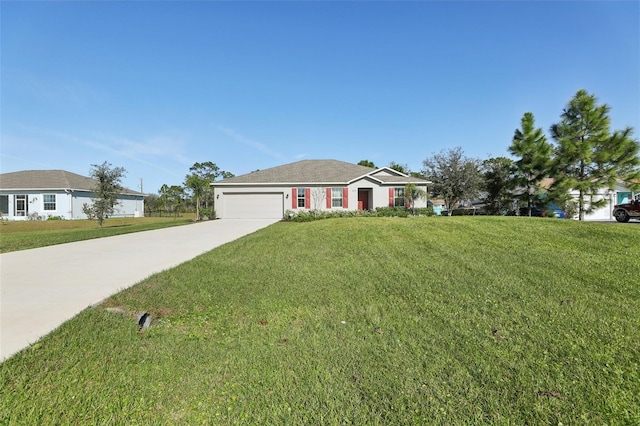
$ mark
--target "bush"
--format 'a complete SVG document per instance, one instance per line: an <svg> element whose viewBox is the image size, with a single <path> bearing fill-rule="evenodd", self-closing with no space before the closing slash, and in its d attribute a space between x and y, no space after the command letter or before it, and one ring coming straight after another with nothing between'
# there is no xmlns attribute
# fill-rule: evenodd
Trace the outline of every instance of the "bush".
<svg viewBox="0 0 640 426"><path fill-rule="evenodd" d="M374 210L338 210L334 211L308 210L297 211L287 210L284 216L284 220L295 222L306 222L324 219L334 218L357 217L408 217L412 215L411 210L401 207L381 207ZM414 216L432 216L434 213L432 208L420 208L415 210Z"/></svg>
<svg viewBox="0 0 640 426"><path fill-rule="evenodd" d="M30 221L41 221L45 219L45 217L40 215L36 212L35 212L28 215L27 218Z"/></svg>
<svg viewBox="0 0 640 426"><path fill-rule="evenodd" d="M215 219L216 218L216 214L215 209L211 208L203 208L201 209L200 210L200 219L203 220Z"/></svg>
<svg viewBox="0 0 640 426"><path fill-rule="evenodd" d="M408 217L410 212L406 208L402 207L380 207L375 209L375 215L379 217Z"/></svg>
<svg viewBox="0 0 640 426"><path fill-rule="evenodd" d="M49 221L64 220L64 217L60 216L55 216L49 215L46 220Z"/></svg>

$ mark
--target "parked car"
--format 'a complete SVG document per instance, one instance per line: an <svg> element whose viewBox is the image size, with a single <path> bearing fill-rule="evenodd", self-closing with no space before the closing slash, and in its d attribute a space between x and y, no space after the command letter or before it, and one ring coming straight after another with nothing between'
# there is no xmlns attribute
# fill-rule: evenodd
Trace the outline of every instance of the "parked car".
<svg viewBox="0 0 640 426"><path fill-rule="evenodd" d="M565 211L561 209L555 204L550 204L546 209L535 207L531 207L531 217L548 217L561 218L565 219L569 217L568 216ZM516 210L512 210L507 213L508 216L529 216L529 212L527 207L521 207L516 215Z"/></svg>
<svg viewBox="0 0 640 426"><path fill-rule="evenodd" d="M486 210L482 207L479 208L473 207L469 208L457 208L453 210L452 209L451 215L454 216L466 216L487 215Z"/></svg>
<svg viewBox="0 0 640 426"><path fill-rule="evenodd" d="M614 205L613 215L618 222L625 223L632 219L640 219L640 200L636 199L628 203Z"/></svg>

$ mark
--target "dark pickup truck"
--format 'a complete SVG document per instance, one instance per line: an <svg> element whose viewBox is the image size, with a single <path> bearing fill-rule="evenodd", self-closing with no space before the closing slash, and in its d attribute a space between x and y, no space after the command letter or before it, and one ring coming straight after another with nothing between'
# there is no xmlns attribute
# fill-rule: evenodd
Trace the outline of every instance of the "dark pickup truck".
<svg viewBox="0 0 640 426"><path fill-rule="evenodd" d="M640 199L635 199L628 203L615 205L613 211L613 215L617 221L625 223L632 219L636 219L640 220Z"/></svg>

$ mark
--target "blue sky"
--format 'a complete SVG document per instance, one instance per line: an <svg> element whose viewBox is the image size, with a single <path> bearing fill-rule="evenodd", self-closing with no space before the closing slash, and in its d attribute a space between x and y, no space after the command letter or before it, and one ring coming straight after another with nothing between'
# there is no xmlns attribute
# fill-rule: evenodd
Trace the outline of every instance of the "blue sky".
<svg viewBox="0 0 640 426"><path fill-rule="evenodd" d="M123 184L135 190L142 177L145 192L155 193L162 184L181 184L192 163L210 161L237 175L305 159L335 159L355 163L366 158L381 167L394 161L420 171L424 159L444 149L461 146L467 156L483 159L508 155L507 149L524 113L531 110L546 134L576 90L585 89L610 106L613 130L633 126L640 138L640 2L519 2L422 2L0 2L1 30L1 172L31 169L62 169L87 176L91 165L107 161L128 171Z"/></svg>

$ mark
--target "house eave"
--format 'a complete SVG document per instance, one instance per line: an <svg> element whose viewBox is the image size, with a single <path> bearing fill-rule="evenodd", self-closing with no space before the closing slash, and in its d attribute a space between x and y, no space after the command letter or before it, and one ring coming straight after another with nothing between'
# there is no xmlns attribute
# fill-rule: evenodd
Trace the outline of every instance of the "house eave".
<svg viewBox="0 0 640 426"><path fill-rule="evenodd" d="M250 187L258 186L262 187L275 186L289 187L312 186L341 186L348 185L350 182L269 182L251 183L247 182L239 183L231 183L213 182L209 185L212 187L235 187L239 186Z"/></svg>

